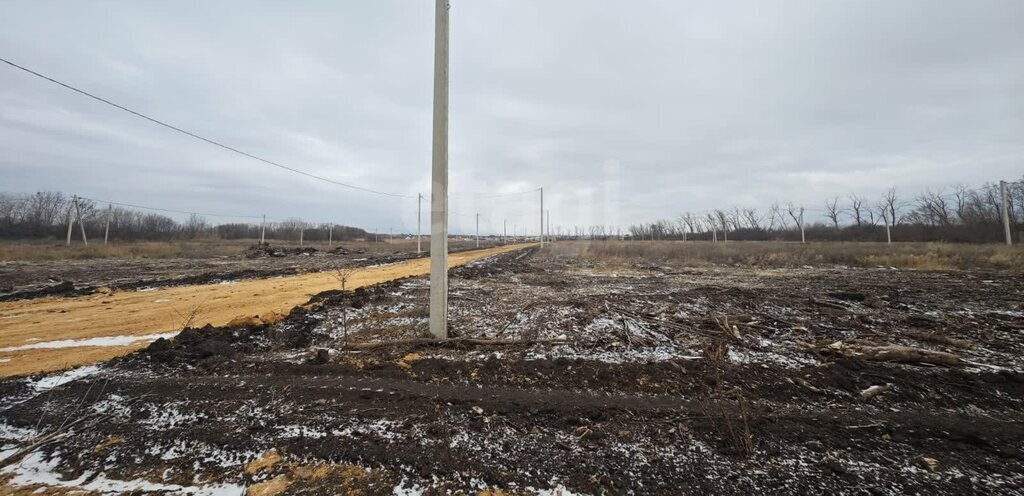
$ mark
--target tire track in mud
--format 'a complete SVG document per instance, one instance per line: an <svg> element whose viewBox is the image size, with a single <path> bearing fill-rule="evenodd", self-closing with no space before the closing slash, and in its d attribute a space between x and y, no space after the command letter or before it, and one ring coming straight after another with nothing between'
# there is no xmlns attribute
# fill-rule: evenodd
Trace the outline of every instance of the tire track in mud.
<svg viewBox="0 0 1024 496"><path fill-rule="evenodd" d="M0 373L0 377L54 371L120 356L148 345L148 339L115 346L79 346L47 348L41 343L50 341L142 336L179 330L187 321L193 326L211 325L224 326L239 318L250 319L257 316L265 321L274 321L318 293L338 288L340 283L335 273L328 271L299 275L226 283L182 286L143 291L101 293L69 298L51 297L0 303L0 351ZM367 267L357 270L348 277L346 285L352 289L401 278L428 274L430 259L422 258L399 263ZM483 258L532 246L522 244L449 254L449 266L453 267Z"/></svg>

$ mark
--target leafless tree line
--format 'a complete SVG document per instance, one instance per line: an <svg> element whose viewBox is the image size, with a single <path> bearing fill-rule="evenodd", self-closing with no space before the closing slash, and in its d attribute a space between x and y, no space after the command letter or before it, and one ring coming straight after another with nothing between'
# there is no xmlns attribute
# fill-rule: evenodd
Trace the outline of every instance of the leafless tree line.
<svg viewBox="0 0 1024 496"><path fill-rule="evenodd" d="M766 209L732 207L728 209L716 209L700 214L686 212L676 218L629 226L629 234L633 239L656 240L702 239L707 240L799 240L801 223L808 238L821 241L886 241L886 226L890 227L894 241L996 242L1003 240L1002 215L1002 197L999 184L988 183L976 188L961 185L937 191L928 190L904 199L892 188L876 199L852 193L844 198L836 196L824 201L821 207L774 203ZM1024 184L1023 180L1008 183L1008 208L1011 230L1017 240L1024 236Z"/></svg>
<svg viewBox="0 0 1024 496"><path fill-rule="evenodd" d="M212 225L202 215L193 214L180 222L166 215L155 213L148 213L123 207L99 205L89 200L79 199L78 206L89 239L102 239L109 221L110 239L117 240L243 239L260 239L261 223L231 223ZM28 239L63 238L71 215L77 217L72 198L59 192L40 192L33 194L0 193L0 239ZM290 219L280 222L267 222L266 227L266 239L298 241L301 233L304 240L311 242L332 240L340 241L365 238L368 234L360 228L326 224L310 224L298 219Z"/></svg>

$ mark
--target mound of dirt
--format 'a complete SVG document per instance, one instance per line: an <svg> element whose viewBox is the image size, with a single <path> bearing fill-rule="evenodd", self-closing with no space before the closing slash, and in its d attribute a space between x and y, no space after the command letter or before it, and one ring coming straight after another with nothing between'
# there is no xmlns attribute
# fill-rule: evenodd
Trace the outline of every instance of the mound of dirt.
<svg viewBox="0 0 1024 496"><path fill-rule="evenodd" d="M9 294L0 294L0 301L16 301L14 300L37 298L47 296L68 296L88 293L91 288L76 288L73 282L65 280L35 289L12 292L14 288L6 288Z"/></svg>
<svg viewBox="0 0 1024 496"><path fill-rule="evenodd" d="M187 328L170 340L161 338L150 344L143 352L154 362L168 363L177 362L194 363L214 358L230 358L242 353L251 353L260 348L257 343L264 334L265 326L240 327L234 328L218 328L208 325L201 328Z"/></svg>
<svg viewBox="0 0 1024 496"><path fill-rule="evenodd" d="M246 252L244 257L248 258L285 257L289 256L304 255L309 256L317 253L318 249L311 247L288 248L274 247L267 243L250 246Z"/></svg>
<svg viewBox="0 0 1024 496"><path fill-rule="evenodd" d="M329 250L329 253L336 255L345 255L360 254L364 254L367 252L362 249L349 249L339 245Z"/></svg>

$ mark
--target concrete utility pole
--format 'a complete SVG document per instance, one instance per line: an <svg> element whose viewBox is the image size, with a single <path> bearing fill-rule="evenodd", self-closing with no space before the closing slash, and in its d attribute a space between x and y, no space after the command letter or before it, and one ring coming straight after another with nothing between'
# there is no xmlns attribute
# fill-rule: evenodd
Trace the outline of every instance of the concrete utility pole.
<svg viewBox="0 0 1024 496"><path fill-rule="evenodd" d="M447 259L448 225L447 191L448 187L448 155L449 45L449 7L448 0L435 0L434 90L433 99L432 188L431 206L430 293L429 325L431 334L438 338L447 338L448 263Z"/></svg>
<svg viewBox="0 0 1024 496"><path fill-rule="evenodd" d="M546 218L547 216L546 225L546 232L548 236L550 241L551 232L550 227L550 211L546 209Z"/></svg>
<svg viewBox="0 0 1024 496"><path fill-rule="evenodd" d="M422 203L423 195L420 193L418 196L417 222L417 254L420 254L422 252L421 247L421 217Z"/></svg>
<svg viewBox="0 0 1024 496"><path fill-rule="evenodd" d="M266 217L264 213L262 217L261 230L261 234L260 243L261 245L265 243L265 233Z"/></svg>
<svg viewBox="0 0 1024 496"><path fill-rule="evenodd" d="M801 243L804 244L806 243L805 233L804 226L804 209L802 206L800 209L800 216L799 214L800 221Z"/></svg>
<svg viewBox="0 0 1024 496"><path fill-rule="evenodd" d="M542 249L544 245L544 216L543 193L543 186L540 189L540 217L541 215L540 222L540 245Z"/></svg>
<svg viewBox="0 0 1024 496"><path fill-rule="evenodd" d="M503 229L502 242L504 245L507 241L507 219L503 219Z"/></svg>
<svg viewBox="0 0 1024 496"><path fill-rule="evenodd" d="M73 197L73 203L69 207L67 217L68 221L67 236L66 246L70 246L74 220L73 212L75 197Z"/></svg>
<svg viewBox="0 0 1024 496"><path fill-rule="evenodd" d="M480 215L478 212L476 215L476 248L479 248L480 244L479 227L479 219Z"/></svg>
<svg viewBox="0 0 1024 496"><path fill-rule="evenodd" d="M332 246L333 242L333 229L334 225L332 223L329 227L329 242L328 244L329 248Z"/></svg>
<svg viewBox="0 0 1024 496"><path fill-rule="evenodd" d="M305 226L304 223L300 225L300 234L299 245L302 246L303 244L304 234L304 230Z"/></svg>
<svg viewBox="0 0 1024 496"><path fill-rule="evenodd" d="M883 219L885 223L887 239L887 244L892 244L891 233L891 229L890 224L887 213L883 211L882 213Z"/></svg>
<svg viewBox="0 0 1024 496"><path fill-rule="evenodd" d="M80 228L84 245L88 247L88 243L83 219L82 219L80 207L77 196L74 199L74 204L77 215L78 221Z"/></svg>
<svg viewBox="0 0 1024 496"><path fill-rule="evenodd" d="M104 236L104 245L108 244L109 230L112 213L112 204L108 204L108 210L106 218Z"/></svg>
<svg viewBox="0 0 1024 496"><path fill-rule="evenodd" d="M1005 238L1006 245L1012 245L1012 240L1010 222L1009 214L1008 185L1006 181L1000 181L1000 185L1002 200L1002 204L1001 208L1004 226Z"/></svg>

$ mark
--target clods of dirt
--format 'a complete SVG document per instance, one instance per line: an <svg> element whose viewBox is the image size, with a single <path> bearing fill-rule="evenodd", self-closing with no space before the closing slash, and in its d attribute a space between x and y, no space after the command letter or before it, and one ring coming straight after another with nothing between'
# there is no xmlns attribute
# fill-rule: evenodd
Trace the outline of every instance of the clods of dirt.
<svg viewBox="0 0 1024 496"><path fill-rule="evenodd" d="M277 322L226 328L190 329L70 382L41 378L0 380L0 396L11 399L0 413L0 450L59 428L65 418L106 418L37 451L58 462L66 477L146 478L164 484L234 484L277 494L362 493L554 493L565 490L590 494L1017 494L1024 485L1024 333L1024 282L1018 274L932 273L861 269L800 270L634 268L600 260L550 256L533 251L500 255L457 272L451 280L449 327L461 339L439 343L428 338L428 280L411 278L353 291L323 293ZM969 362L956 366L868 361L803 345L835 342L869 346L891 344L954 353Z"/></svg>

